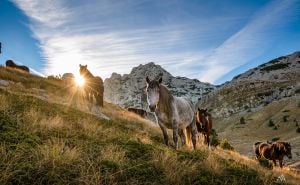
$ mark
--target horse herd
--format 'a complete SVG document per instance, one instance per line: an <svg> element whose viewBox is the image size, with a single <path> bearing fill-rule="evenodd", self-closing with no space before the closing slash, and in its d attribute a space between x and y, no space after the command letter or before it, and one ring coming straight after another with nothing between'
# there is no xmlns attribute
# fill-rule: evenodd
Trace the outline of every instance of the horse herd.
<svg viewBox="0 0 300 185"><path fill-rule="evenodd" d="M178 149L178 136L180 137L182 145L186 145L186 139L192 140L194 150L196 147L196 136L198 132L204 134L204 141L209 147L210 143L209 136L212 130L212 117L210 113L205 109L201 109L199 108L195 109L191 101L184 98L178 97L173 96L167 88L166 86L162 85L162 78L159 78L159 80L150 80L147 76L146 79L147 85L146 89L147 95L147 99L150 111L155 113L157 120L158 124L162 131L165 145L169 145L168 138L167 129L173 129L173 139L176 149ZM256 142L253 147L257 158L264 158L273 161L275 166L277 159L281 168L282 168L284 155L291 159L292 157L291 151L291 147L290 143L284 142ZM186 130L186 137L184 130Z"/></svg>
<svg viewBox="0 0 300 185"><path fill-rule="evenodd" d="M173 96L166 86L162 85L162 78L155 80L151 80L146 76L146 87L147 101L149 106L149 110L155 114L159 126L163 134L164 143L169 146L169 138L167 129L172 129L173 133L173 141L176 149L179 149L178 138L180 138L182 145L192 142L194 150L196 148L197 133L202 133L204 137L204 141L209 148L210 144L210 140L209 137L212 131L212 115L205 109L196 108L191 101L185 98ZM275 166L278 159L280 167L282 167L283 157L286 156L292 159L291 148L291 144L284 142L256 142L253 147L257 158L263 157L274 162ZM86 98L91 103L95 97L97 106L103 106L103 97L104 89L103 80L99 77L94 75L87 69L87 65L80 65L80 74L85 80L84 90ZM5 62L7 67L18 69L29 73L29 67L16 65L11 59ZM136 113L143 117L147 117L147 113L145 110L133 108L129 108L126 110Z"/></svg>

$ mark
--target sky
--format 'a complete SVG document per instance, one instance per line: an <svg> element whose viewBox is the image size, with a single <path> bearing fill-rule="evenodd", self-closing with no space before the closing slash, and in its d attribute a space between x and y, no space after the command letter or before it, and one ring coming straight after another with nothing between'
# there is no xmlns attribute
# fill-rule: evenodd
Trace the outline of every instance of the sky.
<svg viewBox="0 0 300 185"><path fill-rule="evenodd" d="M0 42L2 42L2 52L0 56L0 64L4 64L7 59L12 59L18 63L28 66L37 73L45 75L53 75L62 74L67 72L78 73L79 64L87 64L90 71L96 75L107 78L114 72L127 75L133 67L151 62L161 65L174 76L183 76L218 85L230 80L235 76L279 56L290 54L300 50L300 0L228 0L224 1L216 0L80 0L0 0Z"/></svg>

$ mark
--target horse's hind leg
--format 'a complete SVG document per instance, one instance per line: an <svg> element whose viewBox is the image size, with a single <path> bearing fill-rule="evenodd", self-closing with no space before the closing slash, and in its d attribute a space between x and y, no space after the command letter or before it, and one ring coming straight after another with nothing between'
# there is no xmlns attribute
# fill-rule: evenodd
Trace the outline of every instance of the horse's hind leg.
<svg viewBox="0 0 300 185"><path fill-rule="evenodd" d="M172 124L173 130L173 140L175 145L176 151L178 148L178 130L179 132L178 125L178 124L174 119Z"/></svg>
<svg viewBox="0 0 300 185"><path fill-rule="evenodd" d="M190 131L191 131L192 139L193 146L194 150L196 149L197 135L198 131L195 123L194 120L191 124L191 125L188 126Z"/></svg>
<svg viewBox="0 0 300 185"><path fill-rule="evenodd" d="M185 134L183 129L179 129L179 135L181 139L182 145L186 145L186 141Z"/></svg>

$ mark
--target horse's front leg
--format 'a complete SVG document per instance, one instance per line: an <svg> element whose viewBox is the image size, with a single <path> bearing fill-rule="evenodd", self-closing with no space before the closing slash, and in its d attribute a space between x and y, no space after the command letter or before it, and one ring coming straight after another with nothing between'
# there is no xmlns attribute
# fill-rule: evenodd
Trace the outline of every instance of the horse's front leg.
<svg viewBox="0 0 300 185"><path fill-rule="evenodd" d="M283 160L281 158L279 161L280 168L284 167L283 166Z"/></svg>
<svg viewBox="0 0 300 185"><path fill-rule="evenodd" d="M167 145L169 145L168 140L168 136L167 131L164 125L159 121L158 120L158 125L159 125L162 131L165 145L169 146Z"/></svg>
<svg viewBox="0 0 300 185"><path fill-rule="evenodd" d="M178 130L179 132L178 126L178 122L175 120L172 121L173 133L173 139L176 151L178 148Z"/></svg>
<svg viewBox="0 0 300 185"><path fill-rule="evenodd" d="M276 161L277 160L273 159L274 166L277 166Z"/></svg>

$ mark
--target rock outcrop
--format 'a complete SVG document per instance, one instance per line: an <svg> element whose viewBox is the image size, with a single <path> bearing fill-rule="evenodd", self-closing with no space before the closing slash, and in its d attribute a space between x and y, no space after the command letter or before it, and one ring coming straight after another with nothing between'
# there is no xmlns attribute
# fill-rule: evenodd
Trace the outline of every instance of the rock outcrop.
<svg viewBox="0 0 300 185"><path fill-rule="evenodd" d="M173 76L159 65L157 65L152 62L147 64L138 66L133 68L130 74L126 74L122 75L115 73L112 74L111 77L106 79L104 83L105 89L104 95L105 101L113 103L125 108L130 107L140 108L146 110L148 110L145 91L146 83L145 79L147 75L152 79L157 78L161 76L163 78L163 82L175 96L186 97L190 99L195 103L199 101L202 96L209 93L214 90L215 90L215 86L207 83L203 83L196 79L190 79L183 77L175 77Z"/></svg>

